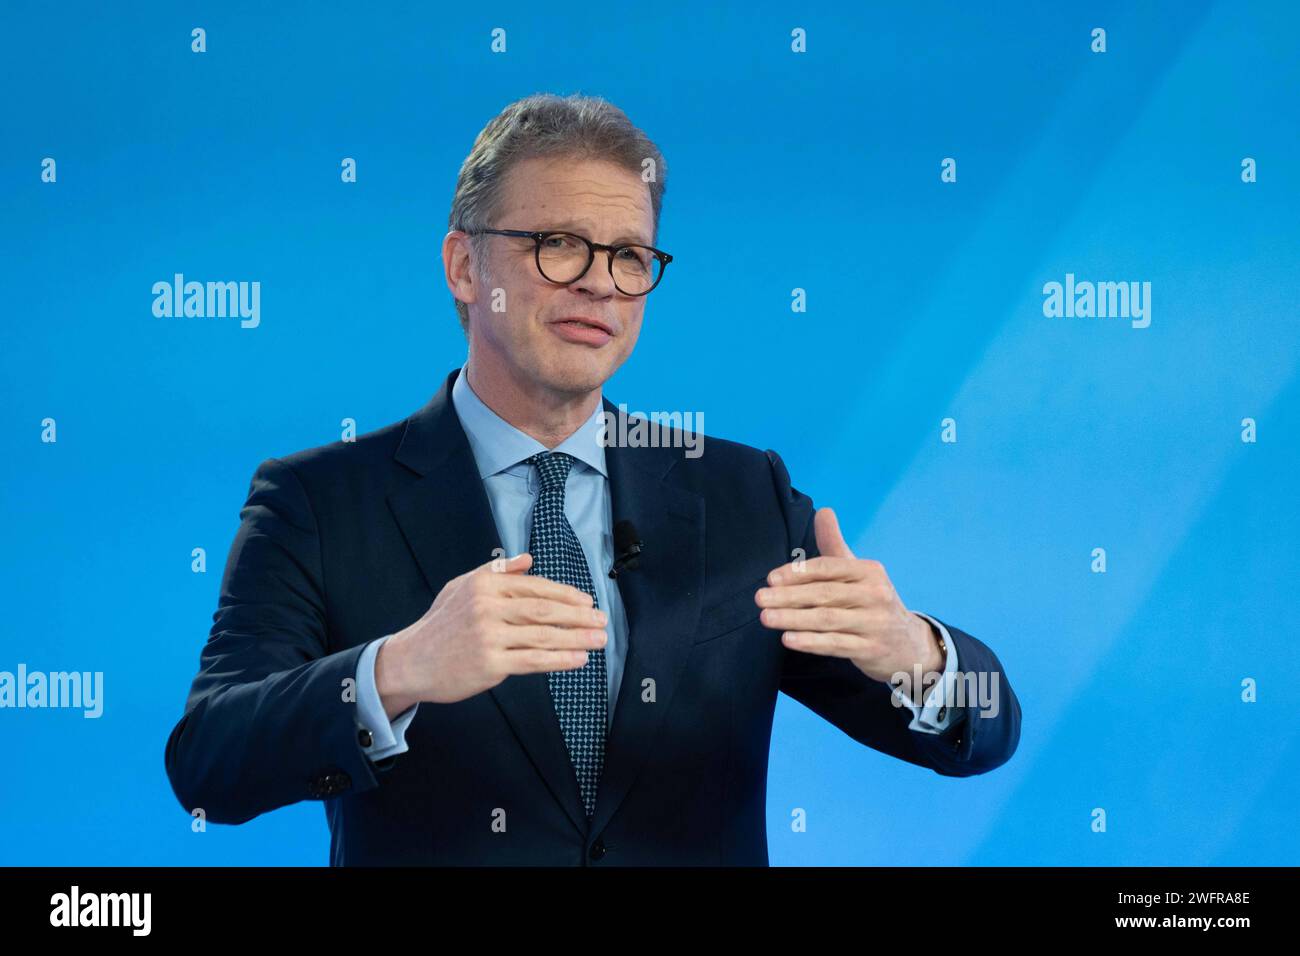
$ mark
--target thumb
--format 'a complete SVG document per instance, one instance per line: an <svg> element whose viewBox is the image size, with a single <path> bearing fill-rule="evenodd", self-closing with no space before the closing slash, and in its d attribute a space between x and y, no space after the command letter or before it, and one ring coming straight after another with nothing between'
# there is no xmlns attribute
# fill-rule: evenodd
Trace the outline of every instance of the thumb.
<svg viewBox="0 0 1300 956"><path fill-rule="evenodd" d="M828 508L821 508L814 515L814 529L819 553L824 556L830 556L854 558L855 556L845 541L840 530L837 519L832 509Z"/></svg>

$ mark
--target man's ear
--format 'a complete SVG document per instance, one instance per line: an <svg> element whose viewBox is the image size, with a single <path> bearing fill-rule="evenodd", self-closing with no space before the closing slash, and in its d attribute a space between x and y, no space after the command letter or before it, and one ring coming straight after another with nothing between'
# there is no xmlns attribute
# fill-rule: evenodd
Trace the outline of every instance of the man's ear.
<svg viewBox="0 0 1300 956"><path fill-rule="evenodd" d="M474 269L473 252L470 236L459 230L451 230L445 235L442 245L442 254L445 280L449 290L455 299L467 305L476 302L483 279L482 271Z"/></svg>

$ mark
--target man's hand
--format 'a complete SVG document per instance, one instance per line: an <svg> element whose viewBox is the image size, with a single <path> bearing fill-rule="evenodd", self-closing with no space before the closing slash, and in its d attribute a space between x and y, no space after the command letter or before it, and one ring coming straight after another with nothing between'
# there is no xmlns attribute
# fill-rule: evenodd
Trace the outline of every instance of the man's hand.
<svg viewBox="0 0 1300 956"><path fill-rule="evenodd" d="M898 672L912 673L918 663L923 672L941 672L945 664L929 622L905 608L879 561L856 558L843 539L833 510L821 507L813 518L819 557L779 566L768 574L768 586L755 591L755 601L763 609L759 618L766 627L783 630L782 643L794 650L849 659L867 676L886 683Z"/></svg>
<svg viewBox="0 0 1300 956"><path fill-rule="evenodd" d="M574 587L526 573L533 560L526 551L508 560L494 559L446 583L425 615L384 642L376 659L376 686L390 720L418 702L452 703L492 688L511 675L577 669L587 664L589 651L606 646L606 612L594 608L591 595Z"/></svg>

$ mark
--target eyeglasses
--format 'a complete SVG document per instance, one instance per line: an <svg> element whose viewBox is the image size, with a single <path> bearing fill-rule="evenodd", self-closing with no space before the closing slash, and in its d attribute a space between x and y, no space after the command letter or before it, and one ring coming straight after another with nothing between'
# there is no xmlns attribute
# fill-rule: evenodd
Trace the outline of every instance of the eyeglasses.
<svg viewBox="0 0 1300 956"><path fill-rule="evenodd" d="M481 229L466 231L468 235L489 234L533 239L535 244L535 260L539 273L548 281L563 285L575 282L587 273L598 250L608 252L610 273L618 290L628 296L642 296L654 289L662 278L667 265L673 258L670 254L646 245L634 244L607 245L593 242L580 235L561 231L538 231Z"/></svg>

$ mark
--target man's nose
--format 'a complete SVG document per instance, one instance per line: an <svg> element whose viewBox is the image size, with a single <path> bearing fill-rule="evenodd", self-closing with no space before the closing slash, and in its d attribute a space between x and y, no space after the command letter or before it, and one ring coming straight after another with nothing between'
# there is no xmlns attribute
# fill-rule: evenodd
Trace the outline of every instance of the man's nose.
<svg viewBox="0 0 1300 956"><path fill-rule="evenodd" d="M613 279L610 269L610 252L603 250L596 250L594 257L585 274L570 284L570 288L576 291L586 291L597 297L609 297L618 291Z"/></svg>

